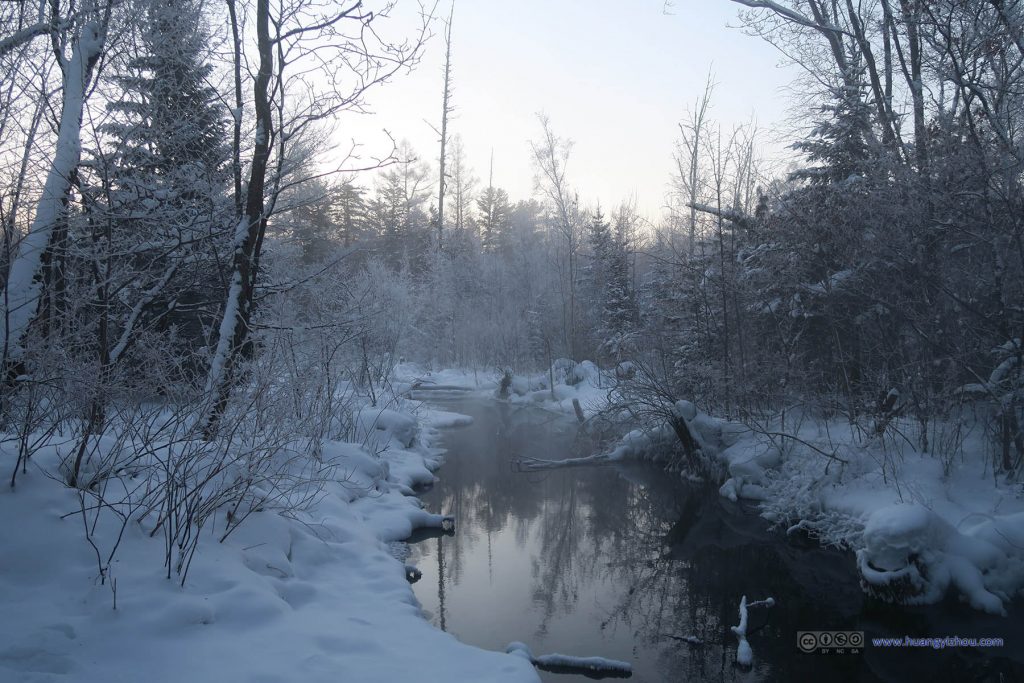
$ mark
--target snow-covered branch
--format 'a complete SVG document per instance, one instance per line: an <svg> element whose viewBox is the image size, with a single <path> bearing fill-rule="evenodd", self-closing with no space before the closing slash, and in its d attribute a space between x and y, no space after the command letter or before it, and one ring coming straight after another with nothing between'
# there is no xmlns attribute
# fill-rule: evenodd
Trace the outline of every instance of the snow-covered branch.
<svg viewBox="0 0 1024 683"><path fill-rule="evenodd" d="M792 9L772 0L732 0L732 2L752 8L769 10L785 18L794 23L825 33L832 33L838 35L848 35L848 33L839 27L827 22L818 22Z"/></svg>

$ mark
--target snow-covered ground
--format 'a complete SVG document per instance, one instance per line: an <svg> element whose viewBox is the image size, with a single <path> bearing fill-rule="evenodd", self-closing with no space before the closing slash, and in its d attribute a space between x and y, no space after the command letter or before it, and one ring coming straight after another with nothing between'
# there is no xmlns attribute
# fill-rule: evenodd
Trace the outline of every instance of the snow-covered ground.
<svg viewBox="0 0 1024 683"><path fill-rule="evenodd" d="M60 456L56 444L39 450L13 490L4 485L0 494L0 650L0 681L152 682L211 681L280 682L395 681L537 681L534 668L520 657L468 647L425 621L407 579L403 562L395 558L388 543L405 538L415 527L441 524L441 517L423 512L410 487L433 478L431 472L440 465L439 451L429 447L434 425L459 424L466 417L425 410L422 429L408 413L364 407L355 417L365 433L359 444L324 442L322 458L336 459L338 475L312 509L286 517L269 511L255 512L221 544L218 540L223 529L206 528L183 587L165 577L163 538L149 536L149 526L129 522L106 581L99 581L97 555L85 539L77 494L56 477ZM100 522L93 536L100 553L109 552L121 525ZM2 462L14 463L11 453L3 453Z"/></svg>

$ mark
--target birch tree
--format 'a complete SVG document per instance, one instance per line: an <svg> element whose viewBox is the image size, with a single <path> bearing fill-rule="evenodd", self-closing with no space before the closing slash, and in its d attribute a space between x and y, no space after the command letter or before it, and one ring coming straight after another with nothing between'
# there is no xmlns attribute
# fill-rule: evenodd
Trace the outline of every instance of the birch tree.
<svg viewBox="0 0 1024 683"><path fill-rule="evenodd" d="M81 158L81 130L83 109L95 68L103 53L112 10L112 2L89 2L72 15L61 14L59 3L50 3L49 32L53 53L62 73L62 100L55 151L29 231L22 239L10 266L3 295L3 318L0 322L0 337L2 341L4 370L8 380L25 369L23 364L30 327L39 313L46 283L45 270L53 258L56 244L60 240L74 175Z"/></svg>

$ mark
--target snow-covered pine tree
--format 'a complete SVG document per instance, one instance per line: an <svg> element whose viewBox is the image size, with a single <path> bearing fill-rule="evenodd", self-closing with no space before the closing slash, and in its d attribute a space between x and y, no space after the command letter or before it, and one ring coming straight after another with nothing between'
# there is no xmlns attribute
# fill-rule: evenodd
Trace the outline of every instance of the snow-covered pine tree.
<svg viewBox="0 0 1024 683"><path fill-rule="evenodd" d="M131 341L132 327L142 324L149 310L158 311L164 328L173 324L190 347L207 344L206 332L214 323L208 312L207 301L220 301L224 278L218 253L227 248L224 230L234 222L228 197L229 181L226 123L218 107L219 95L207 82L213 68L207 63L208 37L203 30L202 3L195 0L148 0L137 20L137 51L113 80L121 90L119 98L108 105L112 120L101 129L109 138L109 151L102 158L107 211L111 226L111 239L131 255L120 266L121 283L113 283L128 295L119 298L129 303L118 324L126 346Z"/></svg>
<svg viewBox="0 0 1024 683"><path fill-rule="evenodd" d="M817 121L807 137L793 144L792 148L804 154L810 163L791 174L794 179L805 180L812 184L831 184L843 182L851 178L864 176L868 173L871 156L870 143L873 139L871 107L866 100L864 88L853 85L842 85L835 88L833 100L823 103L820 110L822 116Z"/></svg>
<svg viewBox="0 0 1024 683"><path fill-rule="evenodd" d="M377 254L393 269L412 268L419 273L427 266L425 258L429 250L431 221L425 206L428 198L429 190L427 183L430 173L426 165L417 159L415 151L404 141L398 151L401 161L378 175L375 197L369 202L368 209L369 218L377 235Z"/></svg>
<svg viewBox="0 0 1024 683"><path fill-rule="evenodd" d="M586 225L586 241L588 253L580 274L583 314L589 322L585 327L590 336L589 343L593 350L586 353L602 353L607 331L604 312L607 301L607 289L611 255L613 248L613 238L611 226L599 205Z"/></svg>
<svg viewBox="0 0 1024 683"><path fill-rule="evenodd" d="M621 225L617 225L615 234L611 235L607 257L602 313L602 338L601 347L604 353L619 363L636 350L635 328L637 315L636 303L632 292L631 275L628 246L625 233Z"/></svg>
<svg viewBox="0 0 1024 683"><path fill-rule="evenodd" d="M356 185L352 178L345 178L337 189L334 204L334 218L342 243L345 248L351 247L354 242L366 237L367 225L367 208L364 196L366 191L363 187Z"/></svg>
<svg viewBox="0 0 1024 683"><path fill-rule="evenodd" d="M492 186L487 186L477 199L477 205L482 246L487 251L498 251L509 241L506 233L510 222L512 209L507 192L503 189Z"/></svg>

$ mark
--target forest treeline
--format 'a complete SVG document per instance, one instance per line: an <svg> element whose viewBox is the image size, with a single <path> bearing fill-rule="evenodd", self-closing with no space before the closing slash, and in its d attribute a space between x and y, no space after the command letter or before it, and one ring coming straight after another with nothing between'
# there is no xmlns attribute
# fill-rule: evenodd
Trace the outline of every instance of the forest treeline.
<svg viewBox="0 0 1024 683"><path fill-rule="evenodd" d="M537 179L534 196L512 198L481 169L470 168L456 118L448 123L449 69L438 89L443 174L430 162L441 153L398 144L382 160L331 144L338 115L362 107L366 95L417 64L436 19L425 13L417 33L392 40L376 28L389 17L355 3L168 0L56 0L0 5L0 223L3 227L3 425L24 464L41 432L75 434L67 482L81 486L95 441L113 425L158 423L138 417L156 404L181 416L182 429L211 441L256 420L263 444L345 436L345 387L379 398L393 364L403 358L434 364L520 372L548 367L557 359L594 360L665 400L687 398L709 412L739 419L801 406L881 429L895 416L915 419L926 451L930 424L980 413L992 431L995 468L1014 471L1024 456L1024 212L1021 189L1024 112L1024 8L1017 0L883 0L866 4L839 0L739 1L745 26L802 67L789 171L764 164L755 126L726 127L715 120L713 87L697 95L664 153L675 161L663 217L652 221L630 200L598 207L572 179L572 134L541 115L530 147ZM450 59L458 60L458 33L444 32ZM209 510L252 493L231 488Z"/></svg>

